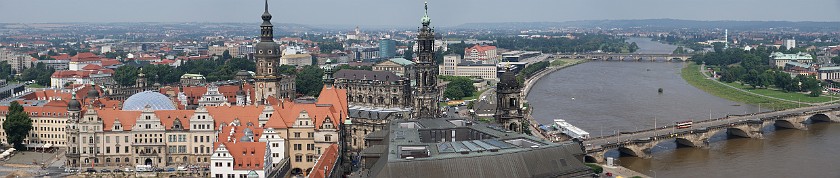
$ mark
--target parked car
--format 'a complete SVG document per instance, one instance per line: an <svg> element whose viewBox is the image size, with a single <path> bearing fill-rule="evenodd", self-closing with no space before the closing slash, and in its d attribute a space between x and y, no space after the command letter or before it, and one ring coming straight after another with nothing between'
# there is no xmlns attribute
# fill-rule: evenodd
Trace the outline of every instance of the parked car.
<svg viewBox="0 0 840 178"><path fill-rule="evenodd" d="M93 168L87 168L85 172L92 173L96 173L97 171Z"/></svg>
<svg viewBox="0 0 840 178"><path fill-rule="evenodd" d="M125 168L124 171L127 172L132 172L135 171L130 168Z"/></svg>
<svg viewBox="0 0 840 178"><path fill-rule="evenodd" d="M125 172L121 169L114 169L113 172Z"/></svg>
<svg viewBox="0 0 840 178"><path fill-rule="evenodd" d="M111 172L111 170L107 169L101 169L100 172L105 173Z"/></svg>
<svg viewBox="0 0 840 178"><path fill-rule="evenodd" d="M155 168L154 171L157 172L164 172L165 170L161 168Z"/></svg>
<svg viewBox="0 0 840 178"><path fill-rule="evenodd" d="M168 168L167 167L166 172L173 172L177 170L174 168Z"/></svg>

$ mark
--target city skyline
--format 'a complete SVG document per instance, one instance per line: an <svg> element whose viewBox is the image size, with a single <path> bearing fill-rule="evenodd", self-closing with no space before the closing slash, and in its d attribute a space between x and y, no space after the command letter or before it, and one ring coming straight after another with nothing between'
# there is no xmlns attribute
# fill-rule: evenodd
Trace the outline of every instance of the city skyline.
<svg viewBox="0 0 840 178"><path fill-rule="evenodd" d="M583 0L557 1L540 0L514 1L491 0L487 1L466 0L453 2L445 1L429 1L430 16L436 26L451 26L470 23L529 22L559 22L585 20L675 19L712 21L723 20L748 21L840 21L840 1L822 0L813 0L806 4L823 4L821 5L805 5L801 2L775 0L771 1L748 0L733 2L722 0L688 0L677 2L654 0L627 1L613 0L587 1ZM93 23L110 22L221 22L256 23L254 8L262 6L263 1L198 0L172 1L154 0L113 3L103 0L59 1L35 0L31 1L8 1L0 2L0 16L11 18L0 19L0 23L46 23L89 22ZM423 1L389 1L383 0L345 1L327 0L305 1L280 1L274 0L270 9L275 16L274 22L313 25L409 26L418 24L422 12Z"/></svg>

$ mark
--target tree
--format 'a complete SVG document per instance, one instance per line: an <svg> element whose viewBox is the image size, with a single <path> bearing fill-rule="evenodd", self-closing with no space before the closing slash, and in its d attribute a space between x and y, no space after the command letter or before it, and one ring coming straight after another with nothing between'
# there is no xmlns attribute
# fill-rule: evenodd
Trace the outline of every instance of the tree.
<svg viewBox="0 0 840 178"><path fill-rule="evenodd" d="M413 47L414 43L409 43L408 47L409 48L405 50L404 53L403 57L406 59L413 61L414 51L413 52Z"/></svg>
<svg viewBox="0 0 840 178"><path fill-rule="evenodd" d="M222 55L222 59L226 60L228 59L232 59L232 57L229 51L230 50L225 50Z"/></svg>
<svg viewBox="0 0 840 178"><path fill-rule="evenodd" d="M444 96L445 98L456 99L456 100L464 97L465 96L462 88L458 86L447 86L447 87L444 92Z"/></svg>
<svg viewBox="0 0 840 178"><path fill-rule="evenodd" d="M21 73L21 79L25 81L28 81L35 80L36 83L43 86L50 86L50 79L51 75L56 71L50 67L47 67L46 64L42 63L37 63L34 67L26 69Z"/></svg>
<svg viewBox="0 0 840 178"><path fill-rule="evenodd" d="M467 77L459 76L440 76L440 80L449 81L447 87L444 91L444 97L457 100L465 97L472 96L476 91L475 87L471 84L473 83L471 79Z"/></svg>
<svg viewBox="0 0 840 178"><path fill-rule="evenodd" d="M836 56L831 58L831 63L838 64L840 64L840 56Z"/></svg>
<svg viewBox="0 0 840 178"><path fill-rule="evenodd" d="M114 81L115 79L116 83L122 86L132 86L135 84L138 73L138 69L132 66L126 65L123 65L116 69L114 76Z"/></svg>
<svg viewBox="0 0 840 178"><path fill-rule="evenodd" d="M313 96L317 97L320 91L323 86L322 78L323 74L323 70L318 67L319 66L310 65L303 67L301 71L297 73L296 80L296 89L297 93L309 96Z"/></svg>
<svg viewBox="0 0 840 178"><path fill-rule="evenodd" d="M24 110L23 106L22 106L16 101L10 102L9 111L7 115L6 114L6 119L2 126L5 130L7 137L9 143L13 145L17 149L26 149L22 143L32 129L32 121Z"/></svg>
<svg viewBox="0 0 840 178"><path fill-rule="evenodd" d="M719 53L723 52L724 48L724 43L718 42L716 42L712 44L713 46L714 52L718 52Z"/></svg>
<svg viewBox="0 0 840 178"><path fill-rule="evenodd" d="M278 73L282 74L291 75L296 75L297 71L296 72L296 67L291 65L280 65L275 68L275 69Z"/></svg>
<svg viewBox="0 0 840 178"><path fill-rule="evenodd" d="M817 97L821 95L822 93L822 88L820 87L812 87L810 90L809 96L812 97Z"/></svg>

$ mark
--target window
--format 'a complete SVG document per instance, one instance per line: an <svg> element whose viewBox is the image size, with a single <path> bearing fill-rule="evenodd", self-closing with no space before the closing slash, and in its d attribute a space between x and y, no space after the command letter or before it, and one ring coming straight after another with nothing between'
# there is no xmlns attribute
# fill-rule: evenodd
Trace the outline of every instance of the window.
<svg viewBox="0 0 840 178"><path fill-rule="evenodd" d="M302 156L300 155L296 155L295 158L295 162L302 162Z"/></svg>
<svg viewBox="0 0 840 178"><path fill-rule="evenodd" d="M105 143L110 143L110 136L106 136L105 139Z"/></svg>
<svg viewBox="0 0 840 178"><path fill-rule="evenodd" d="M314 150L315 145L313 144L307 144L307 150Z"/></svg>
<svg viewBox="0 0 840 178"><path fill-rule="evenodd" d="M302 149L302 145L300 144L294 144L294 150L301 150Z"/></svg>
<svg viewBox="0 0 840 178"><path fill-rule="evenodd" d="M314 155L307 155L306 160L308 162L313 162L314 160Z"/></svg>
<svg viewBox="0 0 840 178"><path fill-rule="evenodd" d="M313 132L309 132L308 134L308 138L313 138L314 137L314 133Z"/></svg>
<svg viewBox="0 0 840 178"><path fill-rule="evenodd" d="M325 140L326 142L330 142L331 140L331 135L325 135Z"/></svg>
<svg viewBox="0 0 840 178"><path fill-rule="evenodd" d="M300 136L300 132L295 132L294 135L295 138L299 138Z"/></svg>

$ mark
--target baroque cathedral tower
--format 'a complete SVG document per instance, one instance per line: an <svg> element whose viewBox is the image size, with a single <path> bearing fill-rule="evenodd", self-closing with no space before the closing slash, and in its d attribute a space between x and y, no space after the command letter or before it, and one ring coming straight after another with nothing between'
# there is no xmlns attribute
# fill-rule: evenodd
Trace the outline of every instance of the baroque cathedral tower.
<svg viewBox="0 0 840 178"><path fill-rule="evenodd" d="M416 83L413 95L414 99L413 105L412 118L419 119L432 119L437 118L437 103L439 100L439 92L437 86L438 67L435 63L434 55L435 55L434 43L435 39L434 35L434 31L430 26L430 19L428 15L428 6L426 2L425 7L425 14L421 19L422 27L420 27L416 43L418 47L417 52L417 58L415 62L415 66L416 74L414 75Z"/></svg>
<svg viewBox="0 0 840 178"><path fill-rule="evenodd" d="M495 120L501 125L512 131L521 133L527 130L527 121L524 120L523 112L520 106L521 98L521 87L519 83L516 79L515 74L511 69L511 67L507 66L503 74L501 74L500 82L496 86L497 104L496 112L494 116Z"/></svg>
<svg viewBox="0 0 840 178"><path fill-rule="evenodd" d="M255 86L256 103L265 104L267 103L267 98L272 97L272 96L279 99L294 97L284 93L283 93L280 85L282 78L274 69L279 63L281 56L281 52L280 45L273 41L273 26L270 21L272 17L268 10L268 1L266 0L265 5L265 10L261 17L263 21L261 25L260 42L255 45L256 70L254 78Z"/></svg>

